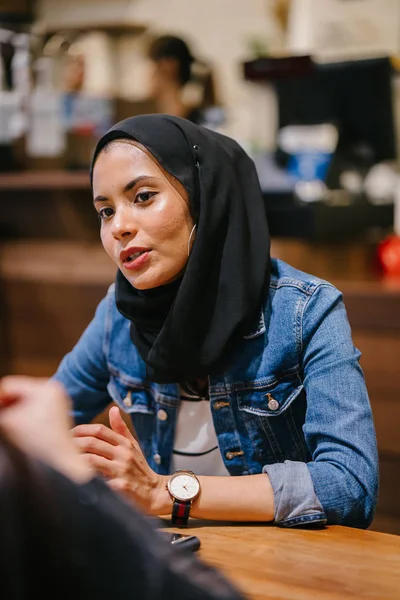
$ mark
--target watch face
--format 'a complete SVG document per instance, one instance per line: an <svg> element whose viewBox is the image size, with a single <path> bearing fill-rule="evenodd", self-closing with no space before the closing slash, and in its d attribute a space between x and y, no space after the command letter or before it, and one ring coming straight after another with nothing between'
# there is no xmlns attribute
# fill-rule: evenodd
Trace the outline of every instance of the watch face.
<svg viewBox="0 0 400 600"><path fill-rule="evenodd" d="M195 476L185 472L176 474L169 480L168 487L171 495L179 500L184 501L193 500L198 494L200 490L199 482Z"/></svg>

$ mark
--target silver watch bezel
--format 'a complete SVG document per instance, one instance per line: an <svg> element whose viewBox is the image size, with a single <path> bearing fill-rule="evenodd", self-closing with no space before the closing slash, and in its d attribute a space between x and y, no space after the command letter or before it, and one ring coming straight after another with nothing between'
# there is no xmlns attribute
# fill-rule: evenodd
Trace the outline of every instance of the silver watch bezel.
<svg viewBox="0 0 400 600"><path fill-rule="evenodd" d="M171 476L167 484L167 488L171 497L182 502L191 502L197 498L200 492L200 484L199 480L193 471L185 470L176 470ZM174 479L179 476L184 475L184 474L190 476L196 480L198 485L198 489L196 493L190 498L184 498L180 497L172 492L171 488L171 484Z"/></svg>

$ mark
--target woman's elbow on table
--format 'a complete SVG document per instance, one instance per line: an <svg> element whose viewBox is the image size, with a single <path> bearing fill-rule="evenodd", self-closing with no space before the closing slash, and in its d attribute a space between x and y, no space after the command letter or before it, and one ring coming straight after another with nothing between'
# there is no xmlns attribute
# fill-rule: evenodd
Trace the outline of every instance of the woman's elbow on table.
<svg viewBox="0 0 400 600"><path fill-rule="evenodd" d="M378 464L372 463L368 465L360 459L360 473L356 473L342 464L332 463L313 462L308 464L316 493L327 517L327 523L365 529L369 527L374 517L378 493ZM324 472L322 478L318 472L322 468Z"/></svg>

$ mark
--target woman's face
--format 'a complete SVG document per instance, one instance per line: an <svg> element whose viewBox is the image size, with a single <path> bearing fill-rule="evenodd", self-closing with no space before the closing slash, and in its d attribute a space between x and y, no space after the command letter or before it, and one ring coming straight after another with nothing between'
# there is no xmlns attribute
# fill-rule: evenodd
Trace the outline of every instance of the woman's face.
<svg viewBox="0 0 400 600"><path fill-rule="evenodd" d="M187 194L183 186L164 171L154 158L143 149L130 143L118 141L113 143L99 154L94 167L93 179L94 205L101 219L101 239L106 252L119 268L127 279L136 289L143 290L151 289L170 283L179 277L185 267L188 257L188 242L193 223L190 213Z"/></svg>

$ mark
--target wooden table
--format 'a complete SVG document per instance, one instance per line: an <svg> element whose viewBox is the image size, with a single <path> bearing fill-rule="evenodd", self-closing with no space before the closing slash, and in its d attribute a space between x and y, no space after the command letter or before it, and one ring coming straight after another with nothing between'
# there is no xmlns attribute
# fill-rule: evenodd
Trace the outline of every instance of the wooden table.
<svg viewBox="0 0 400 600"><path fill-rule="evenodd" d="M329 527L324 530L305 530L283 529L267 525L212 525L208 523L194 521L194 526L189 527L184 533L196 535L202 540L199 556L209 564L219 568L228 577L251 599L330 600L357 599L400 600L400 537L391 535L336 526Z"/></svg>

